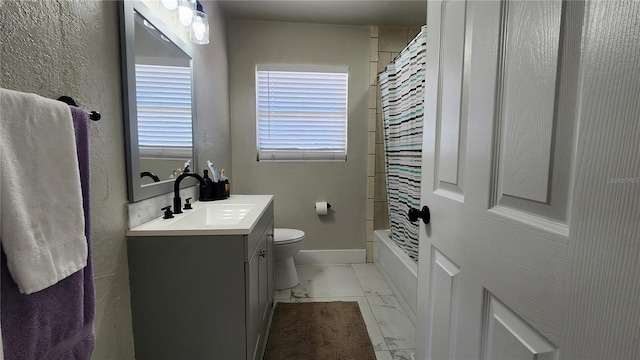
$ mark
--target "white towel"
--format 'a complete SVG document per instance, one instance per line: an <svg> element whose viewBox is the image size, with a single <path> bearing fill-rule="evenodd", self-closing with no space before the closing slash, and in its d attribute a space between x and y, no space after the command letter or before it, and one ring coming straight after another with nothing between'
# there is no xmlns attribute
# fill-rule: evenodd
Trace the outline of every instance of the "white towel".
<svg viewBox="0 0 640 360"><path fill-rule="evenodd" d="M68 104L34 95L0 88L0 239L7 258L8 269L23 294L28 294L47 288L86 266L87 258L87 243L84 233L84 220L79 172L72 116Z"/></svg>

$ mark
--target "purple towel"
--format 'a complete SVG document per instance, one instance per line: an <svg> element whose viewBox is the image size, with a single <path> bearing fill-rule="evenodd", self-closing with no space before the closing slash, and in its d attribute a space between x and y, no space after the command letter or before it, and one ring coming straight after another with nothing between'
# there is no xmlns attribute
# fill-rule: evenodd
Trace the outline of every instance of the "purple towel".
<svg viewBox="0 0 640 360"><path fill-rule="evenodd" d="M4 250L1 255L0 273L0 301L2 336L5 360L82 360L90 358L95 342L95 334L93 323L95 312L95 291L93 278L91 252L90 191L89 114L84 110L71 106L75 131L85 219L85 232L88 243L88 258L86 267L48 288L26 296L20 293L8 270Z"/></svg>

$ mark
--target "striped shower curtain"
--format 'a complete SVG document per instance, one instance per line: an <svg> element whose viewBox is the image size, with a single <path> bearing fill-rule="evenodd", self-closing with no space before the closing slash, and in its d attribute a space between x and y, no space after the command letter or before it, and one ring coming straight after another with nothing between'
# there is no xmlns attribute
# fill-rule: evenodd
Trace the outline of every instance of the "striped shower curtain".
<svg viewBox="0 0 640 360"><path fill-rule="evenodd" d="M407 46L386 68L378 77L381 91L385 137L386 168L391 239L416 262L418 261L418 223L410 223L407 215L409 208L420 208L420 191L423 114L426 48L426 26Z"/></svg>

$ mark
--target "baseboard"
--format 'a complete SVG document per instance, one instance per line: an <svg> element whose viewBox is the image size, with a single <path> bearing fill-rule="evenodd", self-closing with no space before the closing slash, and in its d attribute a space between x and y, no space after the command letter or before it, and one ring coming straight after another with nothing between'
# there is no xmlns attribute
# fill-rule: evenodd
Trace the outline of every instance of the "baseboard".
<svg viewBox="0 0 640 360"><path fill-rule="evenodd" d="M304 265L319 264L343 264L366 263L366 249L342 249L338 250L302 250L294 256L294 263Z"/></svg>

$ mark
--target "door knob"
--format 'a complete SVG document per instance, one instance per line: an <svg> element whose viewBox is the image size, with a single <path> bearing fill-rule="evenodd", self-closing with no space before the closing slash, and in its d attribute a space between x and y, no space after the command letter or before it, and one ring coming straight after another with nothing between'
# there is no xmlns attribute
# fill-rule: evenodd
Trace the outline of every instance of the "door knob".
<svg viewBox="0 0 640 360"><path fill-rule="evenodd" d="M429 206L423 206L421 210L420 210L414 208L410 208L408 212L409 221L414 222L421 218L425 224L429 224L430 220L430 211L428 207Z"/></svg>

